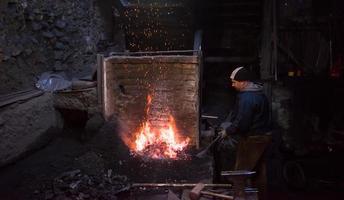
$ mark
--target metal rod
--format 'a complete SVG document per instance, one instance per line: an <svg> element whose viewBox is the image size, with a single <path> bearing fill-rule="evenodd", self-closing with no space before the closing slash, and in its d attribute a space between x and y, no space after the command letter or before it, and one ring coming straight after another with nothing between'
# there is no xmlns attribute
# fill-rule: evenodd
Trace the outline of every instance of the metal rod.
<svg viewBox="0 0 344 200"><path fill-rule="evenodd" d="M194 187L198 184L196 183L134 183L130 186L133 187ZM220 187L231 188L232 186L232 184L209 184L205 183L204 186L207 187Z"/></svg>
<svg viewBox="0 0 344 200"><path fill-rule="evenodd" d="M33 90L29 90L31 91L15 94L14 94L11 96L4 96L7 98L4 98L0 99L0 107L6 106L7 105L12 104L16 102L25 100L33 98L44 94L44 92L40 90L35 89Z"/></svg>
<svg viewBox="0 0 344 200"><path fill-rule="evenodd" d="M201 115L202 118L207 119L218 119L218 116L206 115Z"/></svg>
<svg viewBox="0 0 344 200"><path fill-rule="evenodd" d="M201 191L201 194L214 197L218 197L222 199L234 200L233 199L235 198L232 196L221 194L216 193L207 191Z"/></svg>
<svg viewBox="0 0 344 200"><path fill-rule="evenodd" d="M220 136L219 134L207 147L196 155L197 158L203 158L209 150L216 142L222 138L221 134Z"/></svg>

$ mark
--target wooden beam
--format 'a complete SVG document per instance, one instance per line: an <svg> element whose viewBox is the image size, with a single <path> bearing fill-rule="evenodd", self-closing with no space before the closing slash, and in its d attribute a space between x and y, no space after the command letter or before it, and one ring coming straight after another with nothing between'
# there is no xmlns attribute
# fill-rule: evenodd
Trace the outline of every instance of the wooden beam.
<svg viewBox="0 0 344 200"><path fill-rule="evenodd" d="M257 58L255 57L206 57L205 60L205 62L212 63L251 63L257 60Z"/></svg>

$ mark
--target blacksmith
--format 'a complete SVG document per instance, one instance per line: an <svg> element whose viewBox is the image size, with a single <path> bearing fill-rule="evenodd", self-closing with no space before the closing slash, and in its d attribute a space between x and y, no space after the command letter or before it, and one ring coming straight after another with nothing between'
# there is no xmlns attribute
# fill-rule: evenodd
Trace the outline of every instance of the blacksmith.
<svg viewBox="0 0 344 200"><path fill-rule="evenodd" d="M223 177L221 177L221 171L230 170L248 170L257 172L256 185L260 190L265 190L266 182L266 168L264 156L264 153L271 140L271 136L269 136L270 121L269 118L269 103L267 98L263 92L263 84L255 82L254 77L250 71L243 67L237 67L230 75L231 85L238 91L234 108L232 112L225 122L221 124L223 140L219 142L218 146L215 151L214 182L223 182ZM264 193L264 191L260 191L259 193Z"/></svg>

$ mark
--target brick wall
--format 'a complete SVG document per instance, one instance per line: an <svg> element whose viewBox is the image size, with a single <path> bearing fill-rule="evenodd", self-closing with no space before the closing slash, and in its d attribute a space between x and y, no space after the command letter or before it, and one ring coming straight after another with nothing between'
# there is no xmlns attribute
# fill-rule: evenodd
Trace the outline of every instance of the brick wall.
<svg viewBox="0 0 344 200"><path fill-rule="evenodd" d="M104 59L103 74L103 106L105 118L110 119L112 115L118 120L125 124L130 133L136 130L144 120L148 120L154 126L159 126L160 122L168 120L169 115L173 116L175 120L177 128L182 136L186 136L190 138L192 144L198 146L199 116L199 82L200 74L198 56L115 56ZM150 106L147 105L147 98L149 94L152 98Z"/></svg>

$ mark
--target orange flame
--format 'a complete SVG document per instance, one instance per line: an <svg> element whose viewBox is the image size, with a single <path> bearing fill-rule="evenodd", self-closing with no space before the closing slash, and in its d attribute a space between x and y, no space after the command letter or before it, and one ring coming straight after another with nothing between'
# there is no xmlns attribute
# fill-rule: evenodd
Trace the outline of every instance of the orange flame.
<svg viewBox="0 0 344 200"><path fill-rule="evenodd" d="M168 122L161 122L160 124L153 126L146 118L146 121L142 123L142 125L137 132L133 134L132 141L130 145L128 145L132 151L140 155L144 155L156 159L163 159L165 158L178 159L178 153L183 151L189 143L190 139L188 138L181 140L177 133L175 121L172 115L169 115L169 119ZM147 100L146 114L148 115L150 106L152 99L150 95L148 95Z"/></svg>

